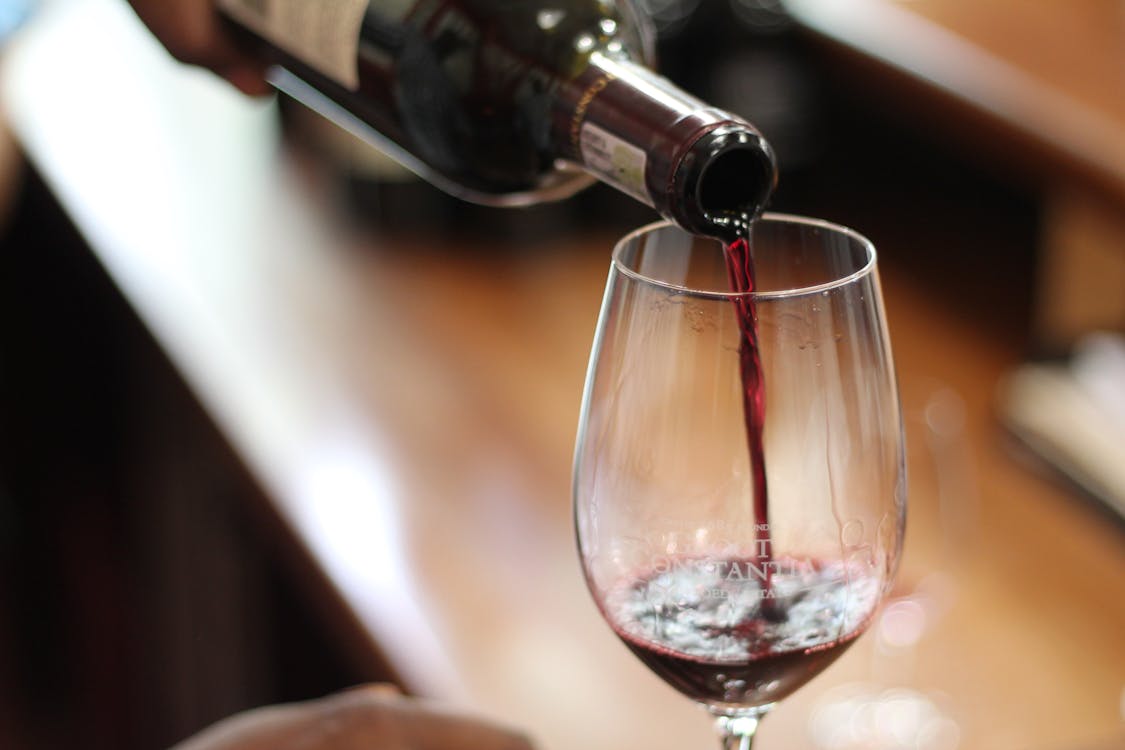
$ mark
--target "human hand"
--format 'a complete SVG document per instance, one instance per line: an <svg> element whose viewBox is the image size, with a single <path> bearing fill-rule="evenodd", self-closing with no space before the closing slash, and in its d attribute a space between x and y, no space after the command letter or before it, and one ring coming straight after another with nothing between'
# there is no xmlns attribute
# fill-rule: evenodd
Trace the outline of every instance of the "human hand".
<svg viewBox="0 0 1125 750"><path fill-rule="evenodd" d="M353 689L316 701L257 709L231 717L178 745L172 750L532 750L532 745L520 734L472 718L451 713L423 701L404 697L391 686L379 685Z"/></svg>
<svg viewBox="0 0 1125 750"><path fill-rule="evenodd" d="M270 91L264 75L265 64L246 51L240 49L224 27L213 0L129 0L135 12L174 57L183 62L208 68L224 78L246 94L263 95Z"/></svg>

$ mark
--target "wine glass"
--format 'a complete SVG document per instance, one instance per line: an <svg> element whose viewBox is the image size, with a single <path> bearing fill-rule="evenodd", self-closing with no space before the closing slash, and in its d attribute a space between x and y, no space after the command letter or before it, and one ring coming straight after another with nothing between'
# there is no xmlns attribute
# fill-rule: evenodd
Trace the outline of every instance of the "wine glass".
<svg viewBox="0 0 1125 750"><path fill-rule="evenodd" d="M721 243L660 222L627 235L615 250L589 365L577 440L573 484L576 533L585 578L600 612L627 647L658 676L716 716L724 748L749 750L760 719L775 704L827 667L865 630L891 585L900 556L905 520L905 479L902 422L872 243L852 231L817 220L766 213L748 230L754 292L731 292L738 268Z"/></svg>

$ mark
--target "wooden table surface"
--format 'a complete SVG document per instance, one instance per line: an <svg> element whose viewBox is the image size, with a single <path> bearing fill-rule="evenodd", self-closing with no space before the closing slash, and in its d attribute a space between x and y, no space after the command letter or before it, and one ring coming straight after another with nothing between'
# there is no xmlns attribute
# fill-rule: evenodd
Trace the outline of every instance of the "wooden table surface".
<svg viewBox="0 0 1125 750"><path fill-rule="evenodd" d="M788 0L784 3L801 25L844 52L833 66L841 85L859 94L867 105L889 111L945 148L959 149L996 172L1008 174L1043 195L1035 334L1042 349L1064 351L1092 329L1120 330L1125 321L1125 6L1118 0L1081 0L1029 2L1020 0Z"/></svg>
<svg viewBox="0 0 1125 750"><path fill-rule="evenodd" d="M546 749L711 747L707 718L646 671L601 623L581 581L570 524L569 470L582 382L613 238L576 233L521 247L465 243L439 233L430 242L356 234L333 220L322 191L281 150L270 105L248 104L203 74L174 67L114 0L72 0L44 16L4 65L4 100L20 142L78 224L107 270L260 483L277 515L369 639L356 645L356 660L377 643L410 688L528 728ZM760 747L841 747L878 729L888 733L914 714L933 747L1051 749L1121 741L1125 658L1125 550L1120 531L1100 513L1016 464L1004 449L992 413L993 387L1020 355L919 296L888 268L884 272L887 308L911 436L911 517L899 591L880 627L766 721ZM90 63L81 69L50 65L61 49Z"/></svg>
<svg viewBox="0 0 1125 750"><path fill-rule="evenodd" d="M1125 7L1117 0L1069 0L1065 3L1018 0L849 0L786 0L786 5L804 26L908 79L916 99L896 99L901 109L920 108L916 96L943 96L959 102L996 126L991 133L974 122L977 136L1001 134L1005 140L1017 139L1018 151L1026 156L1028 147L1038 148L1037 157L1026 168L1050 180L1053 172L1079 173L1125 201L1125 34ZM958 117L936 116L929 127L959 129Z"/></svg>

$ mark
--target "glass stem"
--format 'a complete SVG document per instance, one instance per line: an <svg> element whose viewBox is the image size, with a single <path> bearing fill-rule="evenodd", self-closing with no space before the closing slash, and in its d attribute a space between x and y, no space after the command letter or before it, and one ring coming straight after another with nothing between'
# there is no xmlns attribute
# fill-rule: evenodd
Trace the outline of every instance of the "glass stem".
<svg viewBox="0 0 1125 750"><path fill-rule="evenodd" d="M763 707L762 709L734 715L721 715L717 717L716 728L720 736L722 750L751 750L752 744L762 717L768 709Z"/></svg>

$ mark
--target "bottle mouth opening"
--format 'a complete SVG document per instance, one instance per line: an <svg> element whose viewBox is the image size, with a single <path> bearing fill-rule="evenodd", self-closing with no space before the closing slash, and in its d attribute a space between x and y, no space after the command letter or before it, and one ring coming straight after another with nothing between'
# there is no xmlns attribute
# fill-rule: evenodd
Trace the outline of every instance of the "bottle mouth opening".
<svg viewBox="0 0 1125 750"><path fill-rule="evenodd" d="M772 149L759 133L747 125L737 123L715 129L701 137L692 148L690 158L685 159L682 172L685 202L679 214L669 217L691 232L731 241L745 234L747 224L764 211L776 185L776 166Z"/></svg>
<svg viewBox="0 0 1125 750"><path fill-rule="evenodd" d="M717 224L721 224L753 218L763 210L773 190L774 178L774 164L767 151L740 144L718 154L703 171L697 188L699 205L707 219Z"/></svg>

